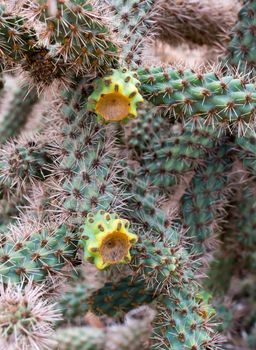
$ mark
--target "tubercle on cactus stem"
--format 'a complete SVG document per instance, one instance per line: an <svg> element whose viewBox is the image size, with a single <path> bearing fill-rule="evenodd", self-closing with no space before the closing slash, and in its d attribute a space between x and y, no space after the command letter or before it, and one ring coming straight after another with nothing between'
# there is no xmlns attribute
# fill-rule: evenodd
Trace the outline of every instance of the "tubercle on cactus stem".
<svg viewBox="0 0 256 350"><path fill-rule="evenodd" d="M129 251L131 247L137 240L137 236L129 231L129 221L121 218L116 214L111 213L100 210L96 214L88 213L85 224L82 229L81 243L84 247L84 256L85 260L94 263L98 269L103 269L111 265L130 262L131 256Z"/></svg>

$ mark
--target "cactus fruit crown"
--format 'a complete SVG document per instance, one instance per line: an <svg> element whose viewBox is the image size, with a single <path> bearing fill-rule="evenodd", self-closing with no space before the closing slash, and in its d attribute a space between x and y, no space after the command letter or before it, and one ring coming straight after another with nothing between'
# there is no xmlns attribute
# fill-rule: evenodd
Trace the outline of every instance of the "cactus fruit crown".
<svg viewBox="0 0 256 350"><path fill-rule="evenodd" d="M138 90L140 83L138 79L136 79L136 74L126 69L120 70L112 70L108 75L101 79L97 79L95 82L95 88L88 100L88 110L95 112L98 116L99 120L106 122L116 122L121 121L126 122L130 119L137 117L137 109L143 101L143 99Z"/></svg>
<svg viewBox="0 0 256 350"><path fill-rule="evenodd" d="M137 235L134 234L128 231L129 227L129 220L121 219L116 213L110 213L100 210L96 214L90 213L87 216L85 224L82 228L81 244L84 248L84 256L85 260L95 264L98 269L103 269L113 264L128 263L131 261L130 249L133 244L137 242Z"/></svg>

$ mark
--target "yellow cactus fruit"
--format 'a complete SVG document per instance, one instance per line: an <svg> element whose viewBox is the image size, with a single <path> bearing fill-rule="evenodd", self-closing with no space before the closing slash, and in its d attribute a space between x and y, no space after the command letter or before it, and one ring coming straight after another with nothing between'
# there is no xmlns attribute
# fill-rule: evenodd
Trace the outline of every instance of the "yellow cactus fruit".
<svg viewBox="0 0 256 350"><path fill-rule="evenodd" d="M89 98L87 107L89 111L95 112L100 120L106 122L119 122L121 121L126 122L130 119L137 117L137 109L143 101L143 99L138 90L140 83L138 79L136 79L136 74L126 69L120 70L112 70L110 74L102 78L95 81L95 87L94 91Z"/></svg>
<svg viewBox="0 0 256 350"><path fill-rule="evenodd" d="M110 213L100 210L95 214L89 213L87 216L86 221L82 229L82 234L80 242L84 249L84 258L85 260L95 264L98 269L103 269L115 264L125 264L131 261L130 249L135 242L136 244L138 237L129 231L129 221L121 218L116 213Z"/></svg>

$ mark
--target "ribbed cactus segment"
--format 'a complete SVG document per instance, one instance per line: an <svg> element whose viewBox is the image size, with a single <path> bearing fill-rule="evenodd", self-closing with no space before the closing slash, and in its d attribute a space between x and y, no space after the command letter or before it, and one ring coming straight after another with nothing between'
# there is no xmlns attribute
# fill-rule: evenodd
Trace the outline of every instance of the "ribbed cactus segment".
<svg viewBox="0 0 256 350"><path fill-rule="evenodd" d="M94 115L90 113L86 113L83 107L84 99L84 87L86 83L82 81L72 96L66 96L66 102L63 106L62 110L63 118L63 124L61 132L62 141L61 146L63 157L58 166L62 175L62 181L56 184L58 198L61 204L61 210L63 214L79 219L79 226L83 223L88 213L97 211L101 209L106 210L112 208L114 212L116 207L120 204L118 195L119 191L115 184L117 176L120 171L114 158L115 150L113 143L115 139L110 129L98 125ZM56 152L59 152L58 146Z"/></svg>
<svg viewBox="0 0 256 350"><path fill-rule="evenodd" d="M255 186L255 182L251 182L253 183L248 183L248 187L240 188L240 190L237 194L237 199L231 204L235 205L234 210L229 212L227 231L224 239L225 245L227 241L230 246L232 246L234 250L238 252L234 258L235 262L239 261L239 266L242 270L242 267L248 271L255 271L255 255L256 239L255 235L256 221L256 201ZM227 253L229 257L233 255L229 250Z"/></svg>
<svg viewBox="0 0 256 350"><path fill-rule="evenodd" d="M88 327L73 327L71 328L58 329L55 336L55 340L58 344L52 349L59 350L103 350L105 342L105 334L104 330L98 328Z"/></svg>
<svg viewBox="0 0 256 350"><path fill-rule="evenodd" d="M96 80L94 92L91 95L88 100L88 110L95 112L98 116L99 120L102 120L106 122L115 122L122 121L126 122L131 118L135 118L137 115L137 109L143 101L143 99L138 90L140 83L136 78L136 74L126 69L112 71L102 79Z"/></svg>
<svg viewBox="0 0 256 350"><path fill-rule="evenodd" d="M88 298L91 293L91 291L90 286L88 289L88 283L86 283L78 282L74 287L62 294L60 299L59 302L59 308L60 308L65 319L71 320L76 317L79 316L84 316L88 310L88 306L87 301Z"/></svg>
<svg viewBox="0 0 256 350"><path fill-rule="evenodd" d="M186 194L185 193L182 199L182 212L184 223L188 229L188 236L193 237L194 247L198 252L206 251L211 245L211 241L214 242L214 236L218 227L218 220L226 202L226 195L228 190L227 186L228 182L228 175L231 170L232 164L228 154L228 147L223 146L214 154L209 155L204 165L199 168L194 176Z"/></svg>
<svg viewBox="0 0 256 350"><path fill-rule="evenodd" d="M109 0L114 16L113 23L118 24L116 30L119 36L124 42L121 58L124 64L130 67L135 67L139 65L142 60L141 56L144 45L149 36L152 36L152 27L156 25L153 16L157 13L158 3L154 0Z"/></svg>
<svg viewBox="0 0 256 350"><path fill-rule="evenodd" d="M190 276L186 276L186 270L187 264L186 260L187 254L181 247L171 241L163 242L159 240L147 239L147 237L142 237L142 242L136 245L133 252L134 259L131 265L132 269L135 271L136 275L143 279L149 288L154 288L156 293L171 285L179 283L184 283L184 279L186 279Z"/></svg>
<svg viewBox="0 0 256 350"><path fill-rule="evenodd" d="M76 350L147 350L149 347L149 340L152 329L151 323L155 315L154 311L147 307L142 307L131 311L126 315L124 324L115 324L102 329L90 327L77 327L62 329L58 329L55 338L58 343L55 349L62 350L68 350L72 349Z"/></svg>
<svg viewBox="0 0 256 350"><path fill-rule="evenodd" d="M33 227L28 228L24 227L24 233L15 235L15 228L13 228L13 234L6 235L4 244L0 250L0 275L3 281L7 283L9 281L15 283L19 283L30 278L37 282L42 281L48 276L57 274L74 259L77 251L77 237L75 233L65 225L55 228L33 229ZM18 228L16 230L18 233Z"/></svg>
<svg viewBox="0 0 256 350"><path fill-rule="evenodd" d="M83 97L82 92L83 87L79 86L69 104L63 106L64 121L62 128L62 140L56 151L58 155L60 148L62 156L58 165L58 172L62 175L55 185L55 192L50 196L54 196L54 205L58 205L59 210L63 216L67 216L72 222L71 226L54 224L45 227L35 226L22 228L21 233L14 226L11 233L5 233L5 242L1 250L1 257L0 274L5 282L9 281L20 282L24 278L32 278L36 281L41 281L51 274L57 274L67 265L72 264L77 253L79 237L79 227L88 213L101 208L108 209L114 201L118 204L115 197L118 192L113 183L117 170L113 161L113 151L109 149L111 144L106 141L106 130L98 126L93 116L84 114L80 102ZM26 171L17 175L25 177ZM21 150L27 155L27 147ZM50 151L55 154L54 144ZM33 149L34 143L28 145ZM7 182L9 177L4 178Z"/></svg>
<svg viewBox="0 0 256 350"><path fill-rule="evenodd" d="M34 141L33 137L26 138L17 142L18 140L10 141L4 145L0 152L0 170L1 168L0 182L1 192L4 194L8 194L11 192L19 192L27 183L31 182L35 179L43 179L47 172L45 168L50 161L49 155L38 140Z"/></svg>
<svg viewBox="0 0 256 350"><path fill-rule="evenodd" d="M70 77L79 71L87 72L104 71L108 68L116 65L118 60L117 56L118 52L118 47L109 27L109 23L103 19L101 12L96 10L95 3L89 0L83 3L78 0L59 0L56 2L57 6L57 11L51 11L51 3L46 0L31 1L28 6L17 5L12 14L6 13L2 10L0 24L1 40L0 47L3 54L3 63L11 66L14 63L21 68L27 80L35 86L39 92L46 87L51 85L55 82L63 82L66 86L70 81ZM35 27L35 31L31 29Z"/></svg>
<svg viewBox="0 0 256 350"><path fill-rule="evenodd" d="M19 15L21 15L20 11L15 11L12 13L6 13L2 12L0 18L0 29L1 37L0 48L3 55L3 66L14 68L16 66L20 68L29 83L32 83L39 92L43 87L51 85L55 80L64 79L64 70L67 75L66 68L51 45L47 47L43 44L39 43L38 38L33 28L31 30L31 24L27 23L26 18ZM30 22L31 20L31 15L34 16L34 12L30 13Z"/></svg>
<svg viewBox="0 0 256 350"><path fill-rule="evenodd" d="M122 279L118 282L110 282L106 283L103 287L95 292L88 298L87 303L89 305L89 309L99 315L107 315L115 317L122 315L130 310L134 308L142 305L151 303L155 298L153 289L148 288L143 280L139 281L135 281L132 276L127 276ZM81 299L81 306L85 305L85 298Z"/></svg>
<svg viewBox="0 0 256 350"><path fill-rule="evenodd" d="M129 209L126 212L127 217L132 221L139 223L144 230L148 230L154 238L162 238L170 239L174 244L179 242L180 231L174 227L172 222L169 218L167 213L159 207L159 190L151 187L150 185L143 177L139 178L138 173L130 171L127 180L127 187L130 192L134 194L127 200L127 204Z"/></svg>
<svg viewBox="0 0 256 350"><path fill-rule="evenodd" d="M204 160L208 152L210 152L215 145L218 139L218 133L211 126L197 125L197 126L190 123L181 128L177 127L176 130L170 131L171 136L166 137L162 140L160 139L152 145L152 149L145 153L143 160L143 164L141 172L149 182L156 186L163 188L177 184L180 178L184 176L188 172L195 170Z"/></svg>
<svg viewBox="0 0 256 350"><path fill-rule="evenodd" d="M236 219L234 223L234 227L236 227L236 231L237 241L243 246L249 249L253 252L256 246L256 239L255 235L256 223L256 195L250 192L250 189L248 189L243 191L243 196L241 202L237 203L238 207L237 208L237 215Z"/></svg>
<svg viewBox="0 0 256 350"><path fill-rule="evenodd" d="M105 129L99 127L92 116L84 114L80 102L83 97L81 83L78 87L70 104L64 105L62 110L65 117L62 128L62 141L57 146L58 156L60 148L65 156L59 157L58 171L62 176L55 185L54 199L62 213L75 221L80 226L89 211L102 208L108 209L115 198L117 191L113 185L114 167L109 144L105 140ZM5 242L1 250L1 257L0 274L5 282L9 281L20 282L24 278L32 278L36 281L42 281L49 275L59 273L66 265L70 265L75 258L78 246L79 231L76 225L69 226L65 225L50 224L43 227L33 225L29 228L23 227L20 233L18 228L12 228L12 233L5 233ZM18 176L23 178L27 175L26 170L16 165L15 170L19 172ZM28 149L23 147L20 154L27 156ZM34 142L27 144L33 150ZM50 147L53 155L56 149ZM8 181L8 177L2 179ZM44 159L43 164L47 164ZM9 164L7 159L6 164Z"/></svg>
<svg viewBox="0 0 256 350"><path fill-rule="evenodd" d="M253 350L256 346L256 323L255 323L249 336L248 337L248 344L251 350Z"/></svg>
<svg viewBox="0 0 256 350"><path fill-rule="evenodd" d="M137 278L145 281L149 289L153 287L155 295L159 304L159 311L162 316L156 321L155 330L155 342L152 347L157 349L160 345L163 349L203 349L211 346L215 350L215 334L211 330L209 323L212 314L210 305L203 306L198 297L199 290L193 287L194 270L197 264L192 262L191 258L185 250L180 246L178 227L174 228L171 225L166 214L160 209L155 206L156 198L150 194L150 188L148 188L147 183L140 183L137 179L131 186L136 195L131 201L135 206L130 206L135 209L129 215L137 218L138 222L142 223L144 230L150 232L150 237L156 237L155 241L148 242L146 238L142 236L141 242L137 244L138 249L135 255L135 262L132 268L134 268Z"/></svg>
<svg viewBox="0 0 256 350"><path fill-rule="evenodd" d="M239 146L238 153L239 157L243 163L244 168L248 171L251 175L256 176L256 136L255 131L251 132L248 131L244 137L237 137L235 143Z"/></svg>
<svg viewBox="0 0 256 350"><path fill-rule="evenodd" d="M129 148L132 152L132 156L136 158L141 161L140 156L154 147L154 145L159 143L165 137L161 135L166 130L167 126L165 120L161 115L151 104L147 104L144 108L140 110L138 114L138 118L133 121L132 120L131 129L127 137L128 145Z"/></svg>
<svg viewBox="0 0 256 350"><path fill-rule="evenodd" d="M26 57L37 41L34 31L29 29L24 23L24 19L20 17L13 15L10 13L5 13L2 7L0 10L0 30L1 36L0 47L1 51L4 55L8 61L9 60L16 62L22 61Z"/></svg>
<svg viewBox="0 0 256 350"><path fill-rule="evenodd" d="M211 262L207 271L207 277L204 281L204 286L215 294L218 295L222 295L227 292L233 275L236 269L236 259L237 261L236 254L232 251L231 253L227 246L226 249L224 244L223 251L219 250L214 258Z"/></svg>
<svg viewBox="0 0 256 350"><path fill-rule="evenodd" d="M207 304L197 300L196 293L191 286L186 285L178 287L175 287L170 290L170 294L163 295L162 299L159 299L159 307L162 311L162 315L156 323L155 331L156 344L151 348L156 349L159 345L159 337L160 339L161 349L184 350L190 349L191 350L218 349L218 347L215 343L216 339L216 335L211 331L210 322L212 315L212 309Z"/></svg>
<svg viewBox="0 0 256 350"><path fill-rule="evenodd" d="M155 316L155 312L147 306L143 306L137 309L131 310L125 317L125 321L123 325L113 325L107 329L107 334L106 349L111 350L145 350L149 349L151 343L150 338L152 330L151 324Z"/></svg>
<svg viewBox="0 0 256 350"><path fill-rule="evenodd" d="M228 63L238 68L241 72L245 72L246 70L254 75L256 66L256 32L255 28L256 12L256 2L253 0L245 0L242 8L239 13L237 23L233 29L231 36L231 40L229 44L227 57Z"/></svg>
<svg viewBox="0 0 256 350"><path fill-rule="evenodd" d="M226 126L233 127L237 126L240 132L241 124L247 124L254 121L254 117L256 104L256 90L254 84L245 84L242 79L237 79L232 76L219 76L215 73L197 74L189 70L182 71L171 68L159 68L154 68L144 69L140 68L137 73L142 85L140 89L143 96L151 101L153 104L167 108L173 111L175 119L181 118L187 121L196 117L201 117L210 122L217 128L220 129Z"/></svg>
<svg viewBox="0 0 256 350"><path fill-rule="evenodd" d="M14 92L12 99L10 102L9 107L1 118L0 127L0 143L4 143L11 137L17 136L26 122L32 109L34 105L38 100L37 93L33 90L29 93L27 88L17 88Z"/></svg>
<svg viewBox="0 0 256 350"><path fill-rule="evenodd" d="M101 210L94 214L90 212L87 216L85 224L82 228L81 243L84 249L84 258L85 260L95 264L98 269L103 269L112 265L119 264L128 264L131 260L130 248L137 242L138 236L132 233L129 228L130 224L128 220L122 219L118 214L106 212Z"/></svg>
<svg viewBox="0 0 256 350"><path fill-rule="evenodd" d="M110 67L117 62L117 55L118 47L111 38L112 35L103 19L102 15L98 13L96 4L89 0L81 2L80 0L58 0L56 14L51 13L49 3L45 0L40 0L38 6L35 11L40 19L47 27L41 31L40 37L42 44L50 45L57 45L56 52L62 58L64 62L68 62L76 71L92 69L102 70L106 67Z"/></svg>

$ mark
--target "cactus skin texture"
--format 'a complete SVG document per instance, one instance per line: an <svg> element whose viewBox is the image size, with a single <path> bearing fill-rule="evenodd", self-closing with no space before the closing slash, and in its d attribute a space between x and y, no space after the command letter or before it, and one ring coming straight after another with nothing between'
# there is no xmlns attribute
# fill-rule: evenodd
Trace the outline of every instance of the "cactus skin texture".
<svg viewBox="0 0 256 350"><path fill-rule="evenodd" d="M155 34L158 29L154 17L157 13L159 8L159 1L153 0L111 0L109 1L111 12L112 10L114 16L113 21L114 25L118 23L116 30L119 36L124 43L122 49L121 62L126 66L127 64L129 68L135 68L142 63L143 48L145 40Z"/></svg>
<svg viewBox="0 0 256 350"><path fill-rule="evenodd" d="M167 241L163 242L155 240L151 240L143 237L141 242L134 249L134 254L133 252L134 259L131 264L131 268L136 272L136 275L143 277L143 278L148 286L154 288L156 294L159 293L169 285L173 285L176 283L183 283L183 279L187 278L185 270L187 265L184 256L186 257L185 251L176 244Z"/></svg>
<svg viewBox="0 0 256 350"><path fill-rule="evenodd" d="M141 162L142 155L148 151L154 148L155 144L157 144L164 140L164 136L166 136L161 134L170 126L165 122L165 119L157 112L153 105L144 103L144 108L140 110L138 114L138 118L132 121L131 126L131 130L127 138L128 146L133 158Z"/></svg>
<svg viewBox="0 0 256 350"><path fill-rule="evenodd" d="M246 0L244 4L238 15L238 20L231 34L231 40L228 47L228 53L226 59L230 65L237 67L242 72L248 71L253 77L255 75L256 63L255 57L256 53L256 38L255 27L256 9L256 5L255 1L251 0Z"/></svg>
<svg viewBox="0 0 256 350"><path fill-rule="evenodd" d="M46 168L47 163L50 163L50 159L48 156L47 151L43 148L41 143L33 141L33 136L18 142L14 141L10 141L5 144L1 150L0 155L0 167L1 171L0 180L0 189L4 196L13 193L17 194L24 189L26 183L33 182L33 180L38 179L43 180L47 173Z"/></svg>
<svg viewBox="0 0 256 350"><path fill-rule="evenodd" d="M60 350L71 350L69 349L78 350L104 350L105 336L104 331L98 328L88 327L71 327L73 328L62 329L58 329L55 338L57 342L57 346L53 349Z"/></svg>
<svg viewBox="0 0 256 350"><path fill-rule="evenodd" d="M254 84L244 84L243 79L237 79L232 76L222 76L218 77L215 73L197 74L189 70L182 71L169 68L158 68L143 69L141 68L137 71L141 86L141 92L143 96L151 101L155 105L172 110L176 119L181 118L187 121L197 116L204 118L220 129L226 126L232 127L237 126L239 131L239 124L248 124L253 121L256 104L256 90Z"/></svg>
<svg viewBox="0 0 256 350"><path fill-rule="evenodd" d="M58 329L55 339L58 343L55 349L62 350L68 350L72 349L76 350L147 350L149 346L149 338L152 328L151 323L156 313L148 307L144 306L129 312L126 316L123 324L114 324L102 329L90 327L80 327L64 329Z"/></svg>
<svg viewBox="0 0 256 350"><path fill-rule="evenodd" d="M98 115L99 119L108 122L115 122L122 121L126 122L131 118L135 118L137 115L137 107L144 101L138 90L140 84L133 72L124 69L122 70L114 70L102 79L95 82L95 87L94 91L88 100L88 110L95 112Z"/></svg>
<svg viewBox="0 0 256 350"><path fill-rule="evenodd" d="M238 251L238 252L233 260L235 260L233 270L241 270L245 269L253 274L255 270L255 255L256 239L255 235L256 221L256 204L255 183L253 182L248 187L244 186L245 187L240 186L239 190L238 197L234 203L235 209L229 212L229 219L231 223L229 229L226 233L226 235L223 239L225 245L227 241L229 245L233 247L232 251ZM227 251L226 256L230 259L235 255L231 252ZM224 252L225 248L223 248Z"/></svg>
<svg viewBox="0 0 256 350"><path fill-rule="evenodd" d="M248 130L248 131L244 137L237 137L235 142L238 147L238 155L241 160L243 163L244 169L248 171L248 173L252 175L252 176L256 176L256 137L255 133Z"/></svg>
<svg viewBox="0 0 256 350"><path fill-rule="evenodd" d="M78 72L86 72L86 73L98 71L104 72L109 68L117 64L118 45L113 37L110 27L106 24L98 10L98 6L93 6L91 1L87 1L83 4L78 0L56 1L57 8L55 13L51 13L51 7L48 0L31 1L30 6L26 7L18 4L16 9L10 13L6 12L1 8L1 22L0 29L2 33L0 47L3 54L3 63L8 67L17 66L21 68L28 82L37 88L39 92L47 87L51 86L54 82L63 82L65 86L69 83L72 76ZM39 28L36 32L31 24L34 20Z"/></svg>
<svg viewBox="0 0 256 350"><path fill-rule="evenodd" d="M88 286L88 283L83 283L81 282L76 284L76 286L67 291L61 295L61 297L59 301L59 307L62 312L62 314L67 320L71 320L78 316L84 316L88 310L88 305L87 300L92 291L91 290Z"/></svg>
<svg viewBox="0 0 256 350"><path fill-rule="evenodd" d="M213 336L207 329L207 324L212 316L211 311L207 312L207 306L198 301L195 300L195 295L191 294L188 286L181 288L174 288L171 295L163 295L159 303L159 309L163 311L162 319L156 321L156 341L160 336L162 349L184 350L187 349L195 350L200 349L207 349L214 345ZM162 324L159 328L159 335L158 332L158 324ZM157 349L157 341L154 348L152 349Z"/></svg>
<svg viewBox="0 0 256 350"><path fill-rule="evenodd" d="M109 66L117 60L117 47L114 43L110 33L102 20L102 18L96 10L98 6L93 6L91 1L82 2L78 0L68 1L57 1L57 10L55 15L49 13L50 8L46 0L40 0L37 9L39 19L46 25L46 29L42 30L41 39L42 43L51 44L58 44L57 52L65 62L69 62L75 70L84 69L92 69L90 68L104 69L104 66Z"/></svg>
<svg viewBox="0 0 256 350"><path fill-rule="evenodd" d="M165 139L160 139L156 141L152 149L145 153L144 157L142 159L142 168L141 172L149 182L156 186L158 186L164 190L169 186L177 184L182 177L188 173L198 168L200 164L202 164L209 151L214 147L219 140L219 138L215 130L210 126L205 126L199 122L198 126L191 123L189 123L183 127L177 127L177 130L172 131L172 136L167 135Z"/></svg>
<svg viewBox="0 0 256 350"><path fill-rule="evenodd" d="M48 276L58 274L64 266L68 265L70 260L75 259L77 248L76 249L78 240L75 233L73 233L67 226L63 225L58 228L47 228L32 232L24 237L17 237L15 242L11 237L7 239L5 245L0 250L0 275L3 281L6 282L18 283L32 278L37 282L42 281Z"/></svg>
<svg viewBox="0 0 256 350"><path fill-rule="evenodd" d="M0 27L2 39L0 45L1 51L3 52L7 59L17 62L19 62L23 60L36 42L36 37L35 33L27 28L24 24L24 20L17 16L9 14L4 12L3 7L0 11L1 21Z"/></svg>
<svg viewBox="0 0 256 350"><path fill-rule="evenodd" d="M188 234L190 237L194 237L194 249L199 253L208 250L214 242L214 234L217 234L218 230L218 222L220 218L222 208L227 201L226 197L228 193L227 182L228 184L228 175L231 170L232 162L228 154L229 150L227 146L223 146L214 154L209 156L204 165L200 167L194 176L190 185L187 191L182 198L182 211L184 223L188 228Z"/></svg>
<svg viewBox="0 0 256 350"><path fill-rule="evenodd" d="M2 117L2 120L0 126L0 143L4 143L11 137L16 137L21 132L22 128L26 122L33 107L38 100L37 94L34 90L30 92L25 88L17 88L14 93L12 100L10 103L10 107L5 113Z"/></svg>
<svg viewBox="0 0 256 350"><path fill-rule="evenodd" d="M132 276L128 276L123 278L117 282L108 282L100 289L91 294L87 300L88 309L94 312L98 315L106 315L114 317L122 316L125 313L136 307L146 304L152 303L155 298L153 289L147 288L147 287L144 281L135 281ZM86 305L84 300L82 305Z"/></svg>
<svg viewBox="0 0 256 350"><path fill-rule="evenodd" d="M84 225L81 239L84 249L84 259L93 263L99 269L103 269L114 264L127 263L131 261L130 249L132 245L136 243L138 239L136 235L128 231L129 229L129 221L121 218L116 214L110 213L103 211L99 211L95 215L90 213L87 216L85 225Z"/></svg>
<svg viewBox="0 0 256 350"><path fill-rule="evenodd" d="M6 241L0 251L0 275L5 283L9 280L16 283L34 276L34 281L41 282L49 276L59 274L65 266L70 265L74 262L78 250L79 228L89 212L93 210L97 211L101 208L109 209L118 192L113 183L116 172L115 163L113 159L106 140L105 129L99 127L92 115L84 114L84 110L74 111L74 104L80 110L79 103L83 97L82 92L83 81L76 90L72 100L67 100L62 109L63 117L61 125L62 137L56 151L58 155L60 146L65 156L59 157L59 170L63 177L54 184L54 205L58 204L61 210L61 214L68 217L69 221L59 225L55 222L40 227L33 220L34 226L27 228L25 222L21 235L18 228L13 227L11 235L6 235ZM52 153L56 152L53 146ZM25 154L29 150L25 149Z"/></svg>

